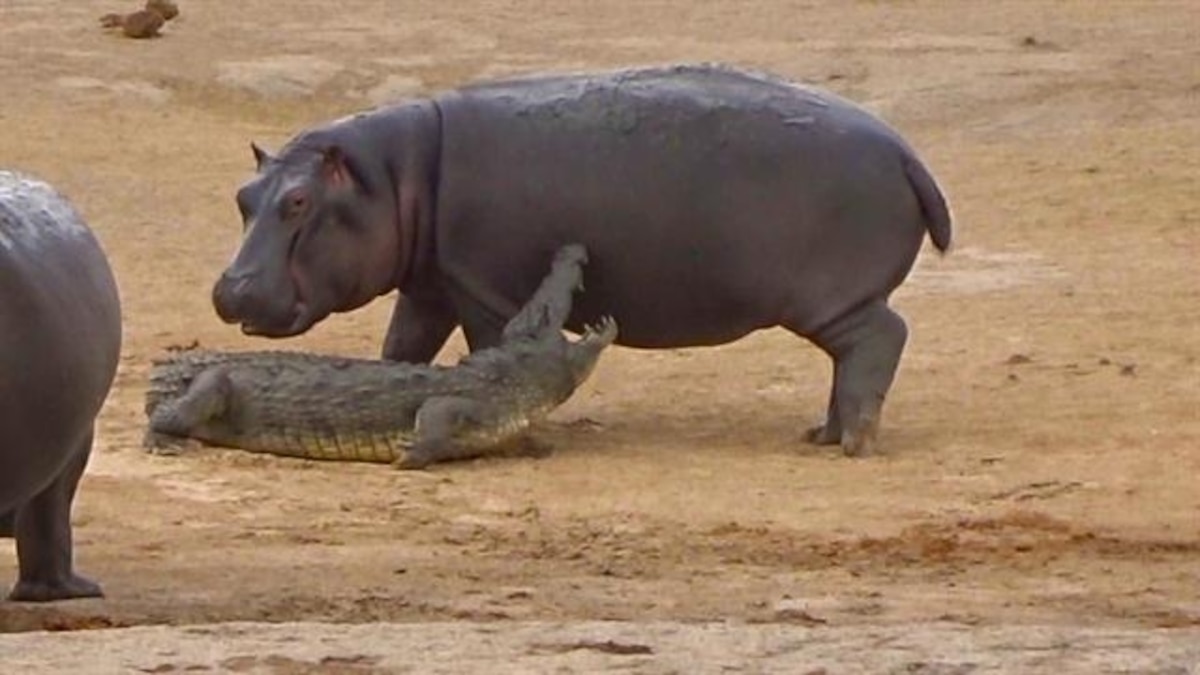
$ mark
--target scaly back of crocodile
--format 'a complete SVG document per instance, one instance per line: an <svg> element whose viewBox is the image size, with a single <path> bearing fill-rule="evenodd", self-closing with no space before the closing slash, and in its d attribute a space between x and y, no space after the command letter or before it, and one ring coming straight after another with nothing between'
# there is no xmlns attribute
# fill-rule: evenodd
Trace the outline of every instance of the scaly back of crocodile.
<svg viewBox="0 0 1200 675"><path fill-rule="evenodd" d="M265 364L277 361L317 364L334 361L335 357L308 353L276 350L265 350L238 352L196 349L174 350L152 360L149 384L145 394L144 411L147 416L152 415L162 402L175 399L184 394L198 375L214 366L241 363L258 363ZM355 359L336 358L341 361L351 361Z"/></svg>

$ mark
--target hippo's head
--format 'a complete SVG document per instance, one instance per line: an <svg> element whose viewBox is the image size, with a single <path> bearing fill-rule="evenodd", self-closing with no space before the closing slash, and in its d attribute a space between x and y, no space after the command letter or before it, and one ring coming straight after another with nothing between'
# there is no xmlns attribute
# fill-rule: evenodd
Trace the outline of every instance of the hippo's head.
<svg viewBox="0 0 1200 675"><path fill-rule="evenodd" d="M244 333L272 337L284 337L302 334L331 313L349 311L394 288L408 257L398 226L394 188L353 161L337 144L294 142L276 157L252 144L257 166L257 175L238 190L236 199L244 225L243 240L235 258L212 289L215 312L227 323L240 323Z"/></svg>

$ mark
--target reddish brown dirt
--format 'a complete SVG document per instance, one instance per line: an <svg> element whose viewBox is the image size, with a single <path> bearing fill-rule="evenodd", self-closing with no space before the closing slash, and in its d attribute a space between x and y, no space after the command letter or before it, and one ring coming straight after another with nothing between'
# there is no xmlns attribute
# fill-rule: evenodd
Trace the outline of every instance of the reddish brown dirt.
<svg viewBox="0 0 1200 675"><path fill-rule="evenodd" d="M1200 626L1200 202L1200 19L1190 2L932 2L729 3L357 2L193 2L153 42L119 40L95 27L112 3L8 1L0 31L0 164L36 173L63 188L90 220L111 256L123 292L126 332L122 370L100 423L99 446L75 509L79 567L103 582L108 599L38 607L0 605L0 628L12 631L231 621L631 620L779 622L886 627L941 621L980 628L1028 625L1186 630ZM587 384L544 431L558 451L547 459L493 459L404 474L379 466L308 463L211 450L173 459L143 455L141 402L149 359L168 345L193 341L217 348L264 347L215 319L207 294L240 234L232 193L251 170L250 139L274 148L301 127L401 95L426 93L494 74L683 60L720 60L762 67L833 89L868 105L901 129L936 172L955 208L957 249L945 259L927 252L894 302L913 328L908 351L886 410L882 457L859 461L799 443L800 430L821 417L831 369L816 349L779 330L718 349L656 352L612 349ZM334 317L287 347L375 356L391 306L390 296L357 313ZM12 579L16 558L3 547L0 578ZM464 351L457 336L441 357L450 362Z"/></svg>

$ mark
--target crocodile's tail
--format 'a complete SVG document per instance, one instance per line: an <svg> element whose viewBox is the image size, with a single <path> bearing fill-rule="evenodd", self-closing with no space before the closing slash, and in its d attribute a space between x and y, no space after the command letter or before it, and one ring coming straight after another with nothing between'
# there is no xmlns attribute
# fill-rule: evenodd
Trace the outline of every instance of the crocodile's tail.
<svg viewBox="0 0 1200 675"><path fill-rule="evenodd" d="M927 168L913 155L909 154L903 159L905 173L916 196L922 211L931 240L939 252L946 253L950 247L952 239L952 225L948 205L943 194Z"/></svg>

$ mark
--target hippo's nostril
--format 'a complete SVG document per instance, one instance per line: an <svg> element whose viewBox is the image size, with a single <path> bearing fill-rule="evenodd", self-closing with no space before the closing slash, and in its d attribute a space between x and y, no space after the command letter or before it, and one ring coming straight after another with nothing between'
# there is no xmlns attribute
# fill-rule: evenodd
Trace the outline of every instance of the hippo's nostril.
<svg viewBox="0 0 1200 675"><path fill-rule="evenodd" d="M252 281L250 277L239 277L230 280L230 285L231 287L229 291L234 297L245 297L248 293L251 282Z"/></svg>
<svg viewBox="0 0 1200 675"><path fill-rule="evenodd" d="M244 276L238 277L232 277L228 275L222 275L214 285L212 293L212 301L219 318L228 323L238 322L242 314L241 307L245 302L250 279Z"/></svg>

